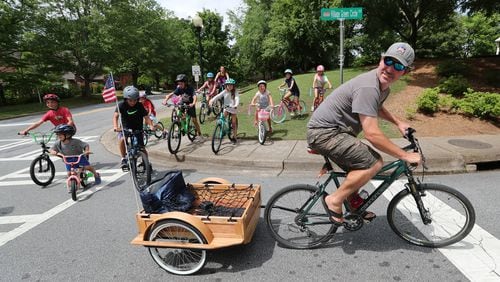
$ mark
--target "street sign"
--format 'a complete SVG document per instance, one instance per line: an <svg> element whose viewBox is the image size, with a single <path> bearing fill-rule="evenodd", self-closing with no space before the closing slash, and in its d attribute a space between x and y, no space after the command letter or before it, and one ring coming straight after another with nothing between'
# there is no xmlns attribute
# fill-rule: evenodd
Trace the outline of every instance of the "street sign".
<svg viewBox="0 0 500 282"><path fill-rule="evenodd" d="M352 7L348 8L323 8L321 9L321 13L320 20L326 21L337 20L343 20L362 19L362 7Z"/></svg>
<svg viewBox="0 0 500 282"><path fill-rule="evenodd" d="M192 75L195 76L201 76L201 69L199 65L193 65L192 68Z"/></svg>

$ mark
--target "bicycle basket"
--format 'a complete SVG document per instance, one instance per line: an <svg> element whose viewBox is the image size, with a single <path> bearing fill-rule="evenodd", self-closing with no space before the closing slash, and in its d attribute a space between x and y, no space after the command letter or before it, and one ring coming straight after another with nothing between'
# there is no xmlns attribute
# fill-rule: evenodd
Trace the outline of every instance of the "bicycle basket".
<svg viewBox="0 0 500 282"><path fill-rule="evenodd" d="M263 121L267 121L270 117L270 112L264 109L260 109L258 112L258 120Z"/></svg>

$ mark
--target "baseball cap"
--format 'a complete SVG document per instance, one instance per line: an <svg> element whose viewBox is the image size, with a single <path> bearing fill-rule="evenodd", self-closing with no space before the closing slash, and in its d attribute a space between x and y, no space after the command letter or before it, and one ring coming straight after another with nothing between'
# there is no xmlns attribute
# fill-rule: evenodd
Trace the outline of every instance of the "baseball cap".
<svg viewBox="0 0 500 282"><path fill-rule="evenodd" d="M407 43L403 42L398 42L393 44L388 48L386 52L381 55L384 57L392 57L396 59L400 62L405 66L407 67L411 65L413 63L415 56L413 48Z"/></svg>

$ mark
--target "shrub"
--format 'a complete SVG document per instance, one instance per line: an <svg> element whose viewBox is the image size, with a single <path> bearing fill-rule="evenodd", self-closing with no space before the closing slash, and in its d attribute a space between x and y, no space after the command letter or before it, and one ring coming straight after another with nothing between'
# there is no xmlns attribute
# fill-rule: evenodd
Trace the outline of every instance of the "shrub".
<svg viewBox="0 0 500 282"><path fill-rule="evenodd" d="M461 75L454 75L447 78L442 79L440 82L439 88L440 88L442 92L449 94L450 94L455 97L459 97L463 95L463 93L467 91L467 90L470 86L466 78Z"/></svg>
<svg viewBox="0 0 500 282"><path fill-rule="evenodd" d="M492 119L494 120L500 117L500 93L474 92L470 88L465 94L464 98L457 101L456 104L463 113L485 119Z"/></svg>
<svg viewBox="0 0 500 282"><path fill-rule="evenodd" d="M438 109L439 95L440 90L438 86L434 88L428 88L424 90L422 95L418 97L417 102L416 100L418 112L419 111L425 114L431 114L435 113Z"/></svg>
<svg viewBox="0 0 500 282"><path fill-rule="evenodd" d="M437 74L442 77L449 77L453 75L461 75L466 76L469 72L469 68L467 64L463 61L459 60L446 60L448 61L444 61L437 66L436 69Z"/></svg>

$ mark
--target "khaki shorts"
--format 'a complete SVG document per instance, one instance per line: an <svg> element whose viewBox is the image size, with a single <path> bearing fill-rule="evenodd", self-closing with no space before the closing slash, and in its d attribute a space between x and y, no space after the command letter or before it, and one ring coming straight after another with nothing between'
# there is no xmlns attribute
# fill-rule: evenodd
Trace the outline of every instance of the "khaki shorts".
<svg viewBox="0 0 500 282"><path fill-rule="evenodd" d="M343 131L337 128L315 128L307 130L307 140L310 147L322 155L326 156L330 159L346 172L353 170L361 170L371 168L382 157L378 153L369 146L362 142L351 133Z"/></svg>

